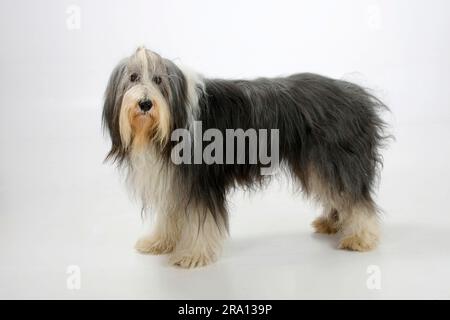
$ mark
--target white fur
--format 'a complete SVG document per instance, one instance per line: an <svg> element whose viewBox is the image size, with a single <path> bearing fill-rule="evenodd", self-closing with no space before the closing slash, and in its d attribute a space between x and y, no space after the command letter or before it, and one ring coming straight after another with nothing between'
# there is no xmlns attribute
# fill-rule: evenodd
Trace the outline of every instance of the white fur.
<svg viewBox="0 0 450 320"><path fill-rule="evenodd" d="M189 117L188 123L190 127L194 124L192 123L199 118L200 111L198 101L199 103L199 96L204 92L205 88L203 76L187 67L182 65L178 65L178 66L182 72L186 79L187 85L187 96L188 104L186 105L186 109L188 113Z"/></svg>

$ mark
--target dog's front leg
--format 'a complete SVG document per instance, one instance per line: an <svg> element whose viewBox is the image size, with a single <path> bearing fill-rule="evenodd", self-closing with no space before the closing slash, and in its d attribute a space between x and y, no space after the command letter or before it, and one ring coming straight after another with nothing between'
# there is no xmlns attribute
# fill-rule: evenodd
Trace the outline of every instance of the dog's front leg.
<svg viewBox="0 0 450 320"><path fill-rule="evenodd" d="M176 213L169 212L167 213L157 213L153 232L149 235L144 236L140 238L136 243L135 247L138 252L145 254L154 254L156 255L169 253L173 251L175 247L177 241L179 237L179 232L178 223L179 225L178 217Z"/></svg>
<svg viewBox="0 0 450 320"><path fill-rule="evenodd" d="M184 268L193 268L207 265L216 261L221 251L223 241L227 234L226 224L221 216L216 216L216 220L208 209L202 208L197 208L194 210L188 210L180 214L180 221L184 221L180 226L180 237L177 242L175 249L170 259L171 264Z"/></svg>

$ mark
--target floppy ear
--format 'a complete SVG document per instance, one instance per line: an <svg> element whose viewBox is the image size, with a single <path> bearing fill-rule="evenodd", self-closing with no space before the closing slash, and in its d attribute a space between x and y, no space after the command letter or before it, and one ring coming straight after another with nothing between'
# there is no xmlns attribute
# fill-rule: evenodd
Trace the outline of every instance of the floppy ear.
<svg viewBox="0 0 450 320"><path fill-rule="evenodd" d="M123 153L119 127L119 119L121 102L124 94L122 79L125 73L126 65L125 61L121 61L114 69L110 77L105 94L102 118L103 129L107 129L111 138L111 149L107 155L106 160L112 157L116 160L124 157L122 154Z"/></svg>
<svg viewBox="0 0 450 320"><path fill-rule="evenodd" d="M186 78L181 70L171 61L167 59L164 59L164 63L166 67L166 71L168 76L168 84L169 88L168 93L169 106L172 117L173 124L173 128L177 128L184 127L187 117L186 109L187 99L187 87Z"/></svg>

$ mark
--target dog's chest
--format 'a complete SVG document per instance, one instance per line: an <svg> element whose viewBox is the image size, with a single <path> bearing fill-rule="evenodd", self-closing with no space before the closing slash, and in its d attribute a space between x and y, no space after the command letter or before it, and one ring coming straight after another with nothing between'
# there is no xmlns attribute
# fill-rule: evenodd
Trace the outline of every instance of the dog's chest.
<svg viewBox="0 0 450 320"><path fill-rule="evenodd" d="M144 208L153 207L160 208L172 190L172 181L173 173L170 165L158 156L156 154L154 150L145 150L147 151L131 152L130 165L127 178L128 183L132 190L143 202Z"/></svg>

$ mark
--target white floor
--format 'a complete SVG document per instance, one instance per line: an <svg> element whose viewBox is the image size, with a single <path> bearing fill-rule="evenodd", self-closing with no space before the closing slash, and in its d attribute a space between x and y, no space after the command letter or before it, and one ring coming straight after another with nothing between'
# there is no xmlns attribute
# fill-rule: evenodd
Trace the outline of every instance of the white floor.
<svg viewBox="0 0 450 320"><path fill-rule="evenodd" d="M351 298L363 299L398 298L450 298L450 210L449 206L450 154L444 137L450 137L450 129L443 125L399 125L394 128L397 139L385 154L385 163L379 195L379 203L385 210L382 243L378 249L369 253L356 253L336 250L337 238L313 234L310 224L319 210L300 197L292 196L287 187L274 184L266 191L252 195L235 194L231 200L231 237L226 243L221 261L208 267L187 271L168 266L166 256L140 256L132 248L142 228L138 205L129 199L115 169L101 162L108 146L99 128L100 114L92 109L65 109L34 106L39 111L28 114L19 108L2 111L0 133L0 298L58 298L69 299L92 298L183 299L295 299L324 298L328 299ZM67 286L67 268L71 265L79 266L81 274L80 290L70 290ZM371 270L379 270L380 290L367 285Z"/></svg>

